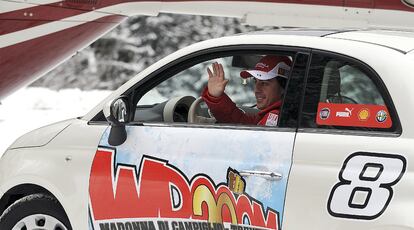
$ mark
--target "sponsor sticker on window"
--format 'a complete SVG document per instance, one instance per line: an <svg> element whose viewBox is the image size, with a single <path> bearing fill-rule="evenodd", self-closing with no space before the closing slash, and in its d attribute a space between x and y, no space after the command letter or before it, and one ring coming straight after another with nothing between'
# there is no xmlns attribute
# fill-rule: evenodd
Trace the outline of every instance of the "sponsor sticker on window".
<svg viewBox="0 0 414 230"><path fill-rule="evenodd" d="M383 128L390 128L392 125L392 121L389 112L385 106L381 105L353 104L344 104L324 103L322 102L318 104L318 112L316 122L319 125L347 126L356 127Z"/></svg>

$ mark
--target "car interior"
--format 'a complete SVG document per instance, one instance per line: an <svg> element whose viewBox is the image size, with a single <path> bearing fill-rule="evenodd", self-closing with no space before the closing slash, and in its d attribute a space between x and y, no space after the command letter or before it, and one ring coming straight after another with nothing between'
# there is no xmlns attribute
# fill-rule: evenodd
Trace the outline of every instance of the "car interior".
<svg viewBox="0 0 414 230"><path fill-rule="evenodd" d="M164 100L157 103L150 104L142 103L142 98L136 107L134 121L139 122L164 122L203 123L216 123L216 121L205 103L200 97L202 89L207 85L207 75L206 68L213 62L202 63L202 68L196 73L202 76L198 79L202 83L192 95L188 94L171 97L167 96ZM243 101L243 103L237 103L237 100L235 101L239 108L245 113L254 114L259 111L256 107L252 87L252 82L248 80L242 80L239 75L242 70L253 68L263 55L239 55L223 58L222 62L226 62L223 66L231 69L232 76L228 76L226 71L226 78L231 78L229 85L233 83L233 88L243 89L243 91L239 90L232 90L238 92L250 93L251 94L250 98ZM230 94L229 95L232 99L238 95ZM179 73L171 78L179 77ZM146 93L151 95L151 92ZM172 87L167 85L166 85L166 87Z"/></svg>

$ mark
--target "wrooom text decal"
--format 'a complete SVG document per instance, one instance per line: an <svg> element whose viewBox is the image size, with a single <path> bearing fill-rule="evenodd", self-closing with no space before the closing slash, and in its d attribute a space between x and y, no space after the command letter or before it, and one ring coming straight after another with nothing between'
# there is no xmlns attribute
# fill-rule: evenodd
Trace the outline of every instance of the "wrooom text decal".
<svg viewBox="0 0 414 230"><path fill-rule="evenodd" d="M144 156L138 169L135 165L114 165L115 152L111 149L99 148L92 165L89 190L91 219L94 229L117 230L122 229L127 230L131 229L138 230L255 230L266 229L279 230L279 220L278 213L268 207L265 213L263 204L246 194L234 194L225 183L215 184L208 176L199 174L188 180L184 174L166 161Z"/></svg>

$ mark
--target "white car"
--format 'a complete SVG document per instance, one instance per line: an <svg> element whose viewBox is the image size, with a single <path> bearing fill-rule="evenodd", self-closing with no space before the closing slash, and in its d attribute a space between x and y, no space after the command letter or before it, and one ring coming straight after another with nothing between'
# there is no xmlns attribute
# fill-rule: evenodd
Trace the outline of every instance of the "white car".
<svg viewBox="0 0 414 230"><path fill-rule="evenodd" d="M64 121L44 127L24 135L10 146L0 161L0 229L188 230L331 229L414 229L413 168L409 163L413 156L414 122L412 118L414 101L414 32L387 30L281 30L271 32L245 34L205 41L185 48L159 61L122 86L83 117ZM251 68L261 56L271 54L290 56L293 63L285 93L277 127L216 123L199 96L207 81L206 68L216 61L223 64L229 83L226 92L245 113L256 113L254 93L239 77L240 70Z"/></svg>

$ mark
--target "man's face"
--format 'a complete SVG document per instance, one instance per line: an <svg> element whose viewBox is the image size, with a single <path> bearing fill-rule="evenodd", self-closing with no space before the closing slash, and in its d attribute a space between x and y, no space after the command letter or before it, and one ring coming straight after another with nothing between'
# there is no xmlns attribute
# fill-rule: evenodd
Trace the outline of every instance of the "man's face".
<svg viewBox="0 0 414 230"><path fill-rule="evenodd" d="M255 79L255 90L254 90L257 103L257 108L261 110L265 109L266 108L270 105L280 100L281 98L282 93L282 89L277 80L274 78L275 79L265 80L261 80Z"/></svg>

